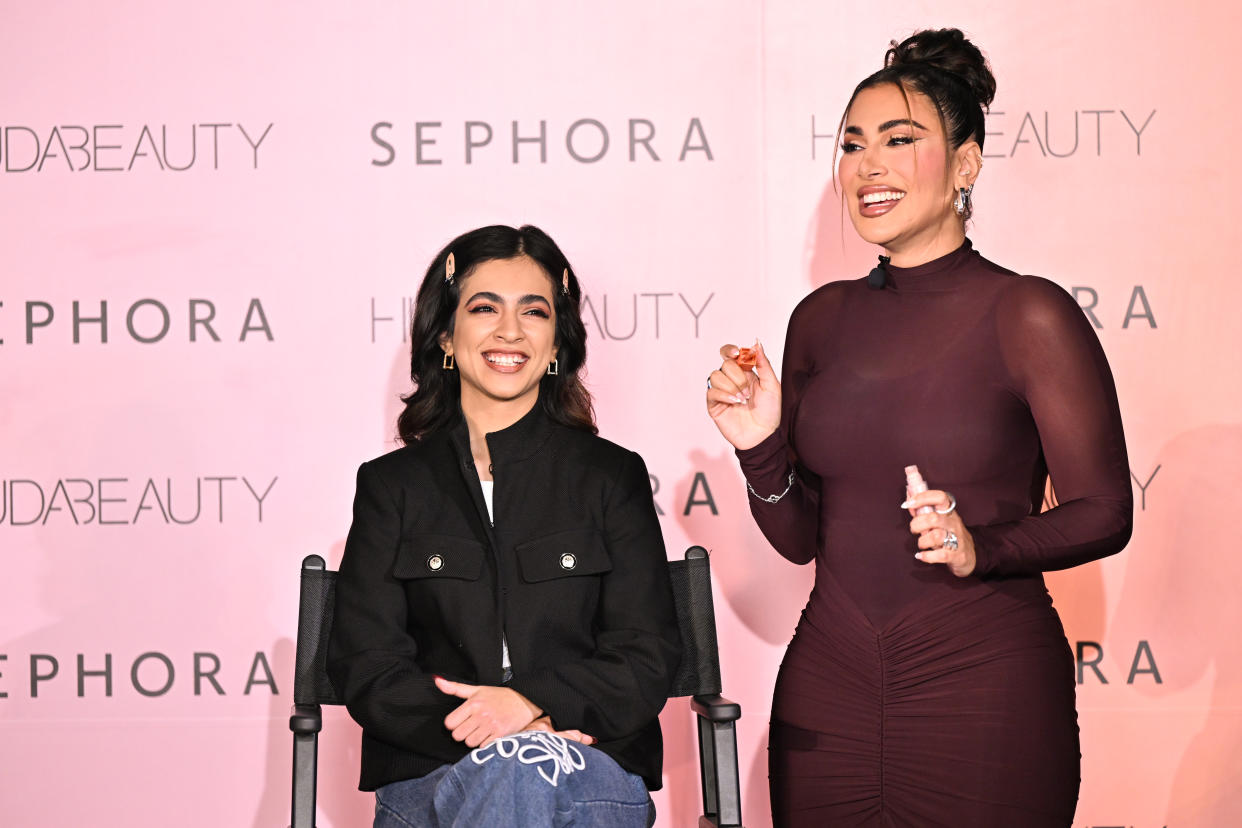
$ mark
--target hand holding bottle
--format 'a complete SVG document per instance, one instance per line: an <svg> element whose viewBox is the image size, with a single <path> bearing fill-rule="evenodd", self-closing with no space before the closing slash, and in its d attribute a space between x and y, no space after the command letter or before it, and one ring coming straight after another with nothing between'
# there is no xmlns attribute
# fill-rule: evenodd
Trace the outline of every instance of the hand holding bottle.
<svg viewBox="0 0 1242 828"><path fill-rule="evenodd" d="M907 466L905 470L907 483L906 500L900 505L913 516L910 524L910 532L918 536L916 558L927 564L944 564L956 577L965 577L973 573L977 562L973 538L958 513L956 499L950 492L930 489L916 466Z"/></svg>
<svg viewBox="0 0 1242 828"><path fill-rule="evenodd" d="M780 423L781 411L781 391L780 384L761 344L756 342L753 348L739 348L731 344L723 346L719 351L724 362L709 377L706 397L707 411L724 437L737 449L753 448L777 430Z"/></svg>

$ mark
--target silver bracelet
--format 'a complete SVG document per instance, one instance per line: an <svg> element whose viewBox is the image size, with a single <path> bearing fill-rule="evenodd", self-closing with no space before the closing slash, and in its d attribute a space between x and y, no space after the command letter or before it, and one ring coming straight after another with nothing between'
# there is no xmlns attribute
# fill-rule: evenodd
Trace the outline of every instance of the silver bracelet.
<svg viewBox="0 0 1242 828"><path fill-rule="evenodd" d="M779 494L771 495L765 497L758 494L747 479L746 483L749 493L757 499L772 504L779 502L791 489L795 480L795 471L791 471L788 477L788 483L784 491Z"/></svg>

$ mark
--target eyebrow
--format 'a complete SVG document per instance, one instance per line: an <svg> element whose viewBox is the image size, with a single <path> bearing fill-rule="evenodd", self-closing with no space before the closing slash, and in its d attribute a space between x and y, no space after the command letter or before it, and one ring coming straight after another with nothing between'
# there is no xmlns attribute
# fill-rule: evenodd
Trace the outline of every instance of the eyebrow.
<svg viewBox="0 0 1242 828"><path fill-rule="evenodd" d="M481 291L471 296L467 301L468 304L477 300L483 300L499 304L504 304L504 299L499 295L493 292L487 291ZM544 296L537 294L526 294L519 298L517 305L542 304L548 307L549 303Z"/></svg>
<svg viewBox="0 0 1242 828"><path fill-rule="evenodd" d="M927 128L918 122L911 119L894 119L882 123L877 131L884 132L899 126L911 126L920 129L926 130ZM852 135L863 135L863 131L860 127L851 125L845 128L844 133Z"/></svg>

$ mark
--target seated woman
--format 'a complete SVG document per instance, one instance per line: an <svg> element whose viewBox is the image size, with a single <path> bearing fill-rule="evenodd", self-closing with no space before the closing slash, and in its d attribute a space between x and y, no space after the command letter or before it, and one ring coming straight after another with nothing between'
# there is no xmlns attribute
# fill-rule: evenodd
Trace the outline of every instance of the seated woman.
<svg viewBox="0 0 1242 828"><path fill-rule="evenodd" d="M463 234L435 256L419 291L412 326L411 378L416 386L397 422L404 447L359 467L352 525L338 576L328 672L363 734L360 789L376 791L376 826L646 826L654 817L648 792L661 786L662 742L658 720L680 658L680 642L662 537L641 457L597 436L590 396L579 379L586 352L578 283L558 245L537 227L488 226Z"/></svg>

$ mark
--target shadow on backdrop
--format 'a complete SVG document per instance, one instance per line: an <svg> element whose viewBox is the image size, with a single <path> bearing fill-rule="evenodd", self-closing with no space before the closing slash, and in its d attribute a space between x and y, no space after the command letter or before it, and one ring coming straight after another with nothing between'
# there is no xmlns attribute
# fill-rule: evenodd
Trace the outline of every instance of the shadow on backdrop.
<svg viewBox="0 0 1242 828"><path fill-rule="evenodd" d="M727 449L715 455L694 448L689 454L687 468L704 472L708 480L736 482L711 491L719 515L708 523L680 510L673 516L682 526L686 535L712 552L712 576L719 592L735 615L750 631L769 644L787 645L813 583L813 567L791 564L773 550L758 530L750 514L747 491L732 451ZM744 665L730 664L727 641L722 643L722 671L728 696L730 674L741 675ZM695 476L693 472L679 482L678 491L692 491Z"/></svg>
<svg viewBox="0 0 1242 828"><path fill-rule="evenodd" d="M807 264L806 275L810 288L814 289L833 281L852 280L863 277L876 265L879 248L862 240L854 229L848 215L842 192L834 192L832 180L827 179L807 230L807 236L804 249L804 260Z"/></svg>
<svg viewBox="0 0 1242 828"><path fill-rule="evenodd" d="M253 828L268 828L290 825L290 774L292 758L291 743L288 726L289 709L292 703L295 650L294 640L282 637L274 641L271 650L271 667L282 693L271 696L266 731L266 743L264 769L264 784L253 822Z"/></svg>
<svg viewBox="0 0 1242 828"><path fill-rule="evenodd" d="M1212 675L1208 708L1197 733L1191 738L1173 778L1166 820L1167 825L1235 825L1242 816L1242 788L1237 781L1242 762L1242 639L1237 635L1242 616L1237 587L1242 578L1242 560L1238 552L1236 475L1242 464L1242 424L1217 424L1186 431L1167 443L1157 455L1158 474L1146 494L1147 519L1154 524L1126 554L1131 555L1113 624L1113 638L1127 643L1147 639L1157 657L1162 683L1134 682L1137 690L1156 699L1187 690ZM1202 716L1202 710L1169 710L1172 718L1151 724L1175 733Z"/></svg>

